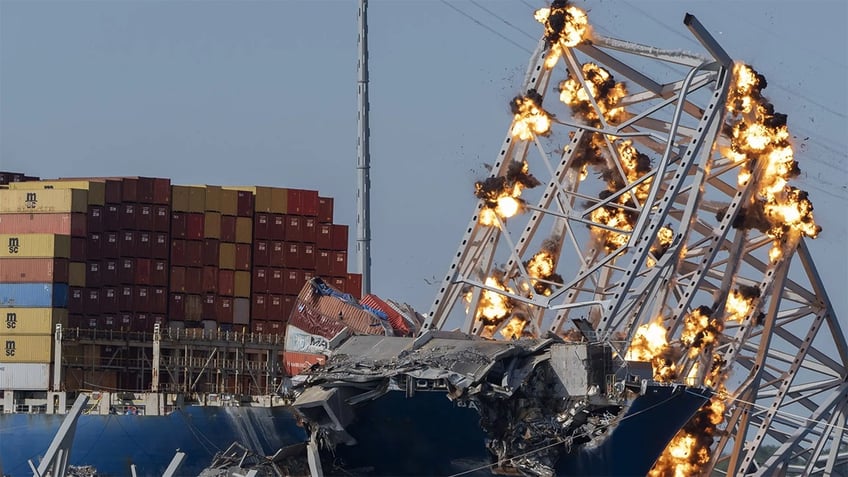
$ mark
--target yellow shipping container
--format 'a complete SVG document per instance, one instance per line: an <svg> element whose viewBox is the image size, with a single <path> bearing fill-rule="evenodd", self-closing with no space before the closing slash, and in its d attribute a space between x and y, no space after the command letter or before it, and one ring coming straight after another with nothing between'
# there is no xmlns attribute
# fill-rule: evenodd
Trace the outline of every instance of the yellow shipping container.
<svg viewBox="0 0 848 477"><path fill-rule="evenodd" d="M0 257L17 258L47 258L51 257L62 258L68 258L70 254L70 236L65 235L43 234L0 234Z"/></svg>
<svg viewBox="0 0 848 477"><path fill-rule="evenodd" d="M189 187L189 206L190 212L204 212L206 203L206 189L202 187L193 187Z"/></svg>
<svg viewBox="0 0 848 477"><path fill-rule="evenodd" d="M221 214L218 212L211 212L207 211L205 214L204 223L204 238L209 238L220 239L221 225Z"/></svg>
<svg viewBox="0 0 848 477"><path fill-rule="evenodd" d="M209 185L205 185L206 193L206 197L205 210L208 211L222 212L221 208L222 206L222 188L219 186Z"/></svg>
<svg viewBox="0 0 848 477"><path fill-rule="evenodd" d="M234 275L234 296L239 297L250 298L251 278L251 273L246 271L236 271Z"/></svg>
<svg viewBox="0 0 848 477"><path fill-rule="evenodd" d="M41 189L37 190L17 189L0 190L0 213L48 213L87 212L88 200L88 194L86 190L78 189Z"/></svg>
<svg viewBox="0 0 848 477"><path fill-rule="evenodd" d="M79 189L87 191L87 201L89 205L105 205L105 199L106 183L102 181L76 180L62 180L58 181L42 181L20 182L10 184L10 189L16 190L65 189Z"/></svg>
<svg viewBox="0 0 848 477"><path fill-rule="evenodd" d="M237 215L238 197L237 191L233 189L229 189L221 187L220 208L223 215L235 216Z"/></svg>
<svg viewBox="0 0 848 477"><path fill-rule="evenodd" d="M202 186L171 185L172 201L172 210L178 212L204 212L206 199L206 189Z"/></svg>
<svg viewBox="0 0 848 477"><path fill-rule="evenodd" d="M60 308L0 308L0 320L4 320L0 324L0 333L7 335L50 335L54 332L56 324L61 324L66 327L68 314L66 309Z"/></svg>
<svg viewBox="0 0 848 477"><path fill-rule="evenodd" d="M50 363L52 358L53 342L53 338L51 334L31 335L15 335L0 333L0 345L3 349L0 353L0 363L18 363L22 362L35 363Z"/></svg>
<svg viewBox="0 0 848 477"><path fill-rule="evenodd" d="M236 249L235 244L231 243L220 243L219 250L219 267L222 269L235 270L236 254Z"/></svg>
<svg viewBox="0 0 848 477"><path fill-rule="evenodd" d="M175 212L189 212L189 191L187 186L171 185L171 209Z"/></svg>
<svg viewBox="0 0 848 477"><path fill-rule="evenodd" d="M86 264L83 262L69 262L69 286L78 287L85 287L86 283Z"/></svg>
<svg viewBox="0 0 848 477"><path fill-rule="evenodd" d="M271 192L272 194L272 201L271 208L273 213L287 214L288 212L287 202L288 196L288 189L284 188L273 188Z"/></svg>
<svg viewBox="0 0 848 477"><path fill-rule="evenodd" d="M252 218L246 217L236 217L236 243L252 243L252 231L253 227Z"/></svg>

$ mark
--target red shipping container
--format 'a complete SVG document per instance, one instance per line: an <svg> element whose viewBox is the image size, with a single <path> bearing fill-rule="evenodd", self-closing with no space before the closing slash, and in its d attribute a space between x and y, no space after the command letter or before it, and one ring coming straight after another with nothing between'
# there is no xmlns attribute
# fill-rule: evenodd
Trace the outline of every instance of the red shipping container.
<svg viewBox="0 0 848 477"><path fill-rule="evenodd" d="M101 263L98 261L90 261L86 262L86 266L85 283L87 287L98 287L102 286L102 276Z"/></svg>
<svg viewBox="0 0 848 477"><path fill-rule="evenodd" d="M136 233L136 252L138 257L152 257L152 232L146 231L140 231Z"/></svg>
<svg viewBox="0 0 848 477"><path fill-rule="evenodd" d="M268 296L264 294L254 294L252 298L251 313L251 319L260 319L262 320L266 319L267 311L266 301Z"/></svg>
<svg viewBox="0 0 848 477"><path fill-rule="evenodd" d="M153 178L143 177L137 177L137 192L138 202L148 204L154 203L153 202L154 181Z"/></svg>
<svg viewBox="0 0 848 477"><path fill-rule="evenodd" d="M330 276L333 268L332 265L334 257L334 252L327 250L319 250L317 254L316 259L315 271L317 275L322 277L326 277Z"/></svg>
<svg viewBox="0 0 848 477"><path fill-rule="evenodd" d="M251 267L251 244L243 244L239 243L241 244L236 244L236 262L235 266L236 270L240 270L249 271Z"/></svg>
<svg viewBox="0 0 848 477"><path fill-rule="evenodd" d="M78 218L74 213L71 222L80 222L80 225L85 224L85 230L88 234L94 232L99 233L104 230L103 215L103 206L97 205L88 205L88 213L83 217ZM76 235L80 232L78 230L77 233L72 233L72 235Z"/></svg>
<svg viewBox="0 0 848 477"><path fill-rule="evenodd" d="M169 207L165 205L157 205L153 207L154 213L154 225L153 230L159 232L170 232L171 216Z"/></svg>
<svg viewBox="0 0 848 477"><path fill-rule="evenodd" d="M232 323L234 314L233 303L233 298L225 296L219 296L217 302L217 314L218 322L223 323Z"/></svg>
<svg viewBox="0 0 848 477"><path fill-rule="evenodd" d="M154 230L155 220L154 209L152 205L140 204L136 207L136 230L145 230L150 231Z"/></svg>
<svg viewBox="0 0 848 477"><path fill-rule="evenodd" d="M271 218L270 229L270 237L272 240L276 240L280 241L285 240L286 220L286 216L283 214L272 214Z"/></svg>
<svg viewBox="0 0 848 477"><path fill-rule="evenodd" d="M203 267L186 267L185 272L185 288L187 293L196 294L203 293L202 287L203 277Z"/></svg>
<svg viewBox="0 0 848 477"><path fill-rule="evenodd" d="M204 221L205 215L202 213L186 213L186 238L193 240L202 240L204 237Z"/></svg>
<svg viewBox="0 0 848 477"><path fill-rule="evenodd" d="M102 238L101 233L97 232L98 233L89 233L86 248L87 254L89 259L97 259L102 258Z"/></svg>
<svg viewBox="0 0 848 477"><path fill-rule="evenodd" d="M135 284L148 285L152 285L151 276L152 263L151 259L137 258L135 261L135 268L134 273L135 277L134 282Z"/></svg>
<svg viewBox="0 0 848 477"><path fill-rule="evenodd" d="M137 256L136 251L137 251L136 244L136 236L135 232L131 231L121 231L119 237L119 251L121 257L133 257Z"/></svg>
<svg viewBox="0 0 848 477"><path fill-rule="evenodd" d="M164 287L168 285L169 268L167 260L153 259L151 267L151 284L157 286Z"/></svg>
<svg viewBox="0 0 848 477"><path fill-rule="evenodd" d="M134 311L141 312L151 312L151 293L149 288L145 286L138 286L134 288L133 305Z"/></svg>
<svg viewBox="0 0 848 477"><path fill-rule="evenodd" d="M120 206L120 212L119 225L121 230L132 230L136 229L137 219L137 211L136 204L132 203L125 203Z"/></svg>
<svg viewBox="0 0 848 477"><path fill-rule="evenodd" d="M316 244L318 249L327 250L331 250L334 243L332 239L333 224L319 224L317 229Z"/></svg>
<svg viewBox="0 0 848 477"><path fill-rule="evenodd" d="M147 332L151 331L152 327L150 315L145 312L137 312L133 314L133 319L131 329L131 331L138 332Z"/></svg>
<svg viewBox="0 0 848 477"><path fill-rule="evenodd" d="M115 259L106 259L101 262L102 283L108 285L112 285L120 283L119 276L119 261Z"/></svg>
<svg viewBox="0 0 848 477"><path fill-rule="evenodd" d="M294 309L297 298L296 296L283 296L283 304L282 313L283 319L287 322Z"/></svg>
<svg viewBox="0 0 848 477"><path fill-rule="evenodd" d="M347 252L341 251L334 251L333 254L333 261L331 264L331 275L335 277L346 277L348 272L347 267Z"/></svg>
<svg viewBox="0 0 848 477"><path fill-rule="evenodd" d="M269 264L274 267L281 267L285 266L285 242L273 241L271 245L269 260Z"/></svg>
<svg viewBox="0 0 848 477"><path fill-rule="evenodd" d="M171 181L167 178L153 178L153 203L156 204L166 205L170 204L171 189L170 185Z"/></svg>
<svg viewBox="0 0 848 477"><path fill-rule="evenodd" d="M279 295L268 295L267 299L266 308L267 308L266 319L276 321L284 321L285 319L283 316L283 296Z"/></svg>
<svg viewBox="0 0 848 477"><path fill-rule="evenodd" d="M170 261L172 265L179 266L186 266L187 262L186 253L186 240L172 240L171 245Z"/></svg>
<svg viewBox="0 0 848 477"><path fill-rule="evenodd" d="M108 204L119 204L122 199L122 181L115 179L102 179L98 178L97 180L105 182L105 202Z"/></svg>
<svg viewBox="0 0 848 477"><path fill-rule="evenodd" d="M85 309L85 300L84 293L85 289L78 287L69 287L68 308L68 312L74 314L83 314Z"/></svg>
<svg viewBox="0 0 848 477"><path fill-rule="evenodd" d="M151 257L159 259L169 259L170 255L170 244L169 235L166 233L160 233L158 232L153 234L151 250Z"/></svg>
<svg viewBox="0 0 848 477"><path fill-rule="evenodd" d="M333 212L334 199L327 197L318 197L318 214L317 218L319 223L326 224L331 224L333 221Z"/></svg>
<svg viewBox="0 0 848 477"><path fill-rule="evenodd" d="M265 241L255 241L253 251L253 262L254 266L267 266L270 264L269 257L269 243Z"/></svg>
<svg viewBox="0 0 848 477"><path fill-rule="evenodd" d="M285 242L284 249L284 256L283 263L286 268L302 268L300 265L300 245L296 243Z"/></svg>
<svg viewBox="0 0 848 477"><path fill-rule="evenodd" d="M70 244L70 254L69 258L73 261L85 261L87 257L86 249L87 237L71 237Z"/></svg>
<svg viewBox="0 0 848 477"><path fill-rule="evenodd" d="M215 239L206 239L203 241L202 258L202 265L207 266L212 266L217 267L219 264L219 241Z"/></svg>
<svg viewBox="0 0 848 477"><path fill-rule="evenodd" d="M314 365L319 364L323 365L326 361L326 357L323 355L307 353L292 352L284 352L284 367L288 376L294 376L303 373Z"/></svg>
<svg viewBox="0 0 848 477"><path fill-rule="evenodd" d="M311 244L301 244L300 247L299 264L299 268L304 269L310 270L314 270L316 266L316 253L315 246Z"/></svg>
<svg viewBox="0 0 848 477"><path fill-rule="evenodd" d="M333 277L329 279L331 286L341 291L346 290L347 286L347 277Z"/></svg>
<svg viewBox="0 0 848 477"><path fill-rule="evenodd" d="M220 238L222 242L234 243L236 239L236 217L226 215L222 215L221 220L221 234Z"/></svg>
<svg viewBox="0 0 848 477"><path fill-rule="evenodd" d="M207 294L203 296L202 309L202 316L206 319L213 320L217 320L217 295L213 294Z"/></svg>
<svg viewBox="0 0 848 477"><path fill-rule="evenodd" d="M288 211L291 214L307 216L318 216L318 192L310 190L288 189L287 205Z"/></svg>
<svg viewBox="0 0 848 477"><path fill-rule="evenodd" d="M166 288L162 287L152 287L151 311L152 313L163 314L167 313L168 305L168 292Z"/></svg>
<svg viewBox="0 0 848 477"><path fill-rule="evenodd" d="M103 210L103 227L104 231L116 231L120 230L120 212L121 206L118 204L107 204Z"/></svg>
<svg viewBox="0 0 848 477"><path fill-rule="evenodd" d="M137 179L133 178L120 178L121 182L121 202L138 202L138 195L137 190L138 188Z"/></svg>
<svg viewBox="0 0 848 477"><path fill-rule="evenodd" d="M186 266L199 267L203 265L203 247L204 245L202 240L187 240L185 245L186 255Z"/></svg>
<svg viewBox="0 0 848 477"><path fill-rule="evenodd" d="M172 266L170 273L170 279L169 288L171 292L184 293L186 292L186 271L185 267L179 266Z"/></svg>
<svg viewBox="0 0 848 477"><path fill-rule="evenodd" d="M237 216L244 217L252 217L254 214L254 197L252 192L246 191L237 191Z"/></svg>
<svg viewBox="0 0 848 477"><path fill-rule="evenodd" d="M133 313L129 312L118 312L115 318L120 328L126 330L132 330L133 321Z"/></svg>
<svg viewBox="0 0 848 477"><path fill-rule="evenodd" d="M221 269L218 273L218 291L219 295L231 297L234 293L234 270L225 270Z"/></svg>
<svg viewBox="0 0 848 477"><path fill-rule="evenodd" d="M303 221L301 217L296 215L285 215L285 233L284 240L288 242L301 242L303 239Z"/></svg>
<svg viewBox="0 0 848 477"><path fill-rule="evenodd" d="M318 224L317 219L313 217L307 217L302 220L302 236L301 241L305 243L315 244L317 240Z"/></svg>
<svg viewBox="0 0 848 477"><path fill-rule="evenodd" d="M211 266L203 267L202 292L207 293L218 293L218 277L219 271L217 267Z"/></svg>
<svg viewBox="0 0 848 477"><path fill-rule="evenodd" d="M348 273L347 278L347 287L344 291L354 296L355 298L360 299L362 298L362 275L357 273Z"/></svg>
<svg viewBox="0 0 848 477"><path fill-rule="evenodd" d="M185 295L180 293L169 293L168 313L170 320L179 320L177 321L185 320Z"/></svg>
<svg viewBox="0 0 848 477"><path fill-rule="evenodd" d="M348 248L348 225L343 225L333 224L333 228L332 237L333 243L332 250L342 251L346 251Z"/></svg>
<svg viewBox="0 0 848 477"><path fill-rule="evenodd" d="M271 239L270 233L270 229L271 215L267 213L257 213L254 217L254 239L259 240L264 240Z"/></svg>
<svg viewBox="0 0 848 477"><path fill-rule="evenodd" d="M315 277L314 271L310 270L304 270L303 273L304 283L309 281L313 278Z"/></svg>
<svg viewBox="0 0 848 477"><path fill-rule="evenodd" d="M84 306L84 310L86 314L91 315L96 315L101 312L100 305L100 289L94 288L86 288L84 294L85 301Z"/></svg>
<svg viewBox="0 0 848 477"><path fill-rule="evenodd" d="M114 287L105 287L101 289L100 303L101 311L105 313L115 313L119 311L119 290Z"/></svg>
<svg viewBox="0 0 848 477"><path fill-rule="evenodd" d="M118 288L118 303L120 311L132 311L134 303L134 290L132 286L123 286Z"/></svg>
<svg viewBox="0 0 848 477"><path fill-rule="evenodd" d="M290 295L297 295L305 283L303 277L303 272L299 270L286 270L283 274L284 279L283 282L283 294Z"/></svg>
<svg viewBox="0 0 848 477"><path fill-rule="evenodd" d="M79 213L60 213L12 214L2 213L0 217L0 229L5 234L13 234L38 233L80 236L85 236L87 231L85 214Z"/></svg>
<svg viewBox="0 0 848 477"><path fill-rule="evenodd" d="M100 246L100 256L103 258L116 258L120 257L120 251L119 232L104 232L101 237Z"/></svg>
<svg viewBox="0 0 848 477"><path fill-rule="evenodd" d="M105 330L120 330L118 321L114 315L110 314L108 315L101 315L96 317L98 324L98 328ZM114 356L118 353L117 348L118 347L105 345L101 347L101 362L105 364L109 364L111 360L121 358ZM113 366L115 364L113 360L112 362Z"/></svg>
<svg viewBox="0 0 848 477"><path fill-rule="evenodd" d="M122 284L135 284L135 262L133 258L125 258L118 261L118 268L119 266L118 275L118 281Z"/></svg>
<svg viewBox="0 0 848 477"><path fill-rule="evenodd" d="M170 231L172 238L177 238L182 239L186 238L187 234L187 213L183 212L172 212L171 215Z"/></svg>
<svg viewBox="0 0 848 477"><path fill-rule="evenodd" d="M252 288L255 293L263 293L267 292L268 286L268 269L260 267L253 268Z"/></svg>
<svg viewBox="0 0 848 477"><path fill-rule="evenodd" d="M278 294L282 294L284 289L284 270L279 268L269 269L268 280L268 284L267 288L268 292Z"/></svg>
<svg viewBox="0 0 848 477"><path fill-rule="evenodd" d="M266 324L264 321L260 320L252 320L251 323L251 330L253 333L264 334L266 333Z"/></svg>

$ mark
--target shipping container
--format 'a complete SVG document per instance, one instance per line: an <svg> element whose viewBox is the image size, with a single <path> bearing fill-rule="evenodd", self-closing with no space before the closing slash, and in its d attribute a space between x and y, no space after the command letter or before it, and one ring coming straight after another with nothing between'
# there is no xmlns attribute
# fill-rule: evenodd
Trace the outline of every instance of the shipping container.
<svg viewBox="0 0 848 477"><path fill-rule="evenodd" d="M251 306L251 301L249 297L245 298L233 298L233 316L232 323L240 325L249 325Z"/></svg>
<svg viewBox="0 0 848 477"><path fill-rule="evenodd" d="M319 250L316 256L315 272L321 277L329 277L331 274L333 269L332 265L334 257L334 252L327 250Z"/></svg>
<svg viewBox="0 0 848 477"><path fill-rule="evenodd" d="M68 213L73 212L86 213L88 205L88 191L76 189L17 190L2 189L0 193L0 213Z"/></svg>
<svg viewBox="0 0 848 477"><path fill-rule="evenodd" d="M218 212L205 212L203 237L205 238L220 239L221 225L221 214Z"/></svg>
<svg viewBox="0 0 848 477"><path fill-rule="evenodd" d="M167 260L155 259L151 260L150 280L151 284L155 286L165 287L168 285L169 269ZM108 281L103 283L109 283Z"/></svg>
<svg viewBox="0 0 848 477"><path fill-rule="evenodd" d="M267 290L269 293L280 294L284 293L285 270L280 268L269 269L268 278L268 283Z"/></svg>
<svg viewBox="0 0 848 477"><path fill-rule="evenodd" d="M135 230L136 228L138 211L137 204L133 203L125 202L120 207L119 225L121 230Z"/></svg>
<svg viewBox="0 0 848 477"><path fill-rule="evenodd" d="M239 243L240 244L236 244L236 259L235 266L236 270L250 271L251 267L251 245Z"/></svg>
<svg viewBox="0 0 848 477"><path fill-rule="evenodd" d="M348 273L347 278L347 288L343 291L350 294L358 299L362 299L362 275L357 273Z"/></svg>
<svg viewBox="0 0 848 477"><path fill-rule="evenodd" d="M157 232L153 234L150 257L158 259L169 259L170 255L170 244L169 234Z"/></svg>
<svg viewBox="0 0 848 477"><path fill-rule="evenodd" d="M136 222L133 227L138 230L142 230L153 231L155 228L155 217L154 206L149 204L140 204L137 206L136 217Z"/></svg>
<svg viewBox="0 0 848 477"><path fill-rule="evenodd" d="M81 287L73 287L69 288L68 295L68 300L67 307L69 314L80 314L84 313L84 308L85 300L84 293L85 289Z"/></svg>
<svg viewBox="0 0 848 477"><path fill-rule="evenodd" d="M84 287L86 286L86 263L82 262L70 262L68 265L68 282L67 282L69 286Z"/></svg>
<svg viewBox="0 0 848 477"><path fill-rule="evenodd" d="M154 314L166 314L168 309L168 290L164 287L152 287L152 294L150 310Z"/></svg>
<svg viewBox="0 0 848 477"><path fill-rule="evenodd" d="M59 308L0 308L0 319L3 320L0 324L0 333L7 335L24 334L22 335L52 334L55 330L56 325L61 324L64 328L68 323L68 314L67 309Z"/></svg>
<svg viewBox="0 0 848 477"><path fill-rule="evenodd" d="M203 267L187 267L185 276L186 280L185 288L188 293L198 294L203 293L202 287L203 275Z"/></svg>
<svg viewBox="0 0 848 477"><path fill-rule="evenodd" d="M186 313L185 306L185 295L181 293L170 293L169 296L168 315L171 320L185 320Z"/></svg>
<svg viewBox="0 0 848 477"><path fill-rule="evenodd" d="M283 296L282 314L280 320L287 323L293 311L297 300L296 296L286 295L288 296Z"/></svg>
<svg viewBox="0 0 848 477"><path fill-rule="evenodd" d="M134 298L135 294L134 287L126 285L128 286L122 286L118 288L118 293L119 311L125 312L134 311Z"/></svg>
<svg viewBox="0 0 848 477"><path fill-rule="evenodd" d="M85 234L76 233L71 235L81 236L90 233L99 233L104 230L103 215L103 205L89 205L87 214L82 219L85 224ZM58 233L57 231L52 233Z"/></svg>
<svg viewBox="0 0 848 477"><path fill-rule="evenodd" d="M272 194L272 188L270 187L254 186L244 188L255 194L254 195L254 206L256 212L276 212Z"/></svg>
<svg viewBox="0 0 848 477"><path fill-rule="evenodd" d="M79 213L47 213L43 214L25 213L21 214L15 213L0 214L0 230L7 234L47 234L81 236L85 236L87 232L87 218L85 214Z"/></svg>
<svg viewBox="0 0 848 477"><path fill-rule="evenodd" d="M254 240L267 240L271 239L270 232L270 228L271 214L267 213L257 213L254 217Z"/></svg>
<svg viewBox="0 0 848 477"><path fill-rule="evenodd" d="M268 333L276 335L285 335L285 323L280 321L266 321L266 328L268 329Z"/></svg>
<svg viewBox="0 0 848 477"><path fill-rule="evenodd" d="M51 376L51 365L48 363L4 363L0 365L0 389L11 391L45 391L49 389Z"/></svg>
<svg viewBox="0 0 848 477"><path fill-rule="evenodd" d="M317 232L316 241L316 245L318 249L323 250L332 250L334 243L332 237L333 224L319 224Z"/></svg>
<svg viewBox="0 0 848 477"><path fill-rule="evenodd" d="M326 280L335 288L341 291L346 290L347 286L347 277L332 277Z"/></svg>
<svg viewBox="0 0 848 477"><path fill-rule="evenodd" d="M311 244L301 244L300 249L299 259L298 260L299 264L299 268L306 270L314 270L316 266L316 261L317 259L316 254L315 245Z"/></svg>
<svg viewBox="0 0 848 477"><path fill-rule="evenodd" d="M34 283L0 283L0 306L7 307L67 307L68 301L68 284Z"/></svg>
<svg viewBox="0 0 848 477"><path fill-rule="evenodd" d="M175 239L185 239L187 236L187 212L176 211L172 211L171 216L171 222L170 229L171 237Z"/></svg>
<svg viewBox="0 0 848 477"><path fill-rule="evenodd" d="M255 266L252 271L253 275L252 280L252 289L254 293L266 293L268 288L268 269L263 267L259 267Z"/></svg>
<svg viewBox="0 0 848 477"><path fill-rule="evenodd" d="M285 235L284 240L288 242L303 242L303 218L296 215L287 215L285 223Z"/></svg>
<svg viewBox="0 0 848 477"><path fill-rule="evenodd" d="M235 273L233 270L219 269L218 276L218 293L223 296L233 296L235 291Z"/></svg>
<svg viewBox="0 0 848 477"><path fill-rule="evenodd" d="M332 235L333 245L332 250L341 251L348 251L348 226L346 225L333 224L333 230Z"/></svg>
<svg viewBox="0 0 848 477"><path fill-rule="evenodd" d="M252 302L250 318L255 319L265 320L267 316L267 311L268 307L266 302L268 301L268 295L261 293L254 293L252 297Z"/></svg>
<svg viewBox="0 0 848 477"><path fill-rule="evenodd" d="M219 266L221 269L234 270L236 269L236 245L233 243L229 243L221 242L219 245Z"/></svg>
<svg viewBox="0 0 848 477"><path fill-rule="evenodd" d="M296 243L289 242L285 242L284 249L284 254L283 263L286 268L301 268L300 263L300 244Z"/></svg>
<svg viewBox="0 0 848 477"><path fill-rule="evenodd" d="M186 238L193 240L202 240L204 237L204 213L188 213L185 215L186 221Z"/></svg>
<svg viewBox="0 0 848 477"><path fill-rule="evenodd" d="M126 258L118 260L118 282L121 284L125 284L129 285L135 283L135 259L131 258Z"/></svg>
<svg viewBox="0 0 848 477"><path fill-rule="evenodd" d="M283 314L283 296L279 295L267 295L266 302L266 319L276 321L284 321Z"/></svg>
<svg viewBox="0 0 848 477"><path fill-rule="evenodd" d="M153 204L166 205L166 206L170 204L171 196L171 190L170 179L166 178L153 178Z"/></svg>
<svg viewBox="0 0 848 477"><path fill-rule="evenodd" d="M236 217L236 229L235 242L240 243L244 243L248 244L252 243L253 239L252 234L252 230L253 226L251 217Z"/></svg>
<svg viewBox="0 0 848 477"><path fill-rule="evenodd" d="M125 230L119 233L119 252L121 257L137 257L136 236L136 232L128 230Z"/></svg>
<svg viewBox="0 0 848 477"><path fill-rule="evenodd" d="M146 286L135 286L134 288L133 303L133 307L135 311L148 313L152 311L152 302L151 289Z"/></svg>
<svg viewBox="0 0 848 477"><path fill-rule="evenodd" d="M69 258L73 261L85 261L88 257L86 249L87 241L87 237L70 237L70 249Z"/></svg>
<svg viewBox="0 0 848 477"><path fill-rule="evenodd" d="M67 259L41 258L0 258L0 282L9 283L68 283L69 279L69 264Z"/></svg>
<svg viewBox="0 0 848 477"><path fill-rule="evenodd" d="M44 181L32 181L10 184L9 188L13 190L58 190L77 189L87 191L87 200L89 205L103 205L105 202L105 183L97 181L75 180L46 180Z"/></svg>
<svg viewBox="0 0 848 477"><path fill-rule="evenodd" d="M265 267L270 265L270 257L269 242L257 240L253 244L253 266Z"/></svg>
<svg viewBox="0 0 848 477"><path fill-rule="evenodd" d="M233 323L234 314L233 303L233 298L225 296L219 296L217 300L217 319L219 323Z"/></svg>
<svg viewBox="0 0 848 477"><path fill-rule="evenodd" d="M270 237L272 240L281 241L285 240L286 230L286 215L282 214L272 214L270 219L269 232Z"/></svg>
<svg viewBox="0 0 848 477"><path fill-rule="evenodd" d="M52 257L59 258L69 258L71 250L71 237L66 235L44 234L0 234L0 244L2 244L2 248L0 248L0 258L6 257L9 258L48 258Z"/></svg>
<svg viewBox="0 0 848 477"><path fill-rule="evenodd" d="M49 334L35 335L13 335L0 333L0 343L3 347L3 351L0 354L0 363L50 363L52 359L53 341L53 336Z"/></svg>
<svg viewBox="0 0 848 477"><path fill-rule="evenodd" d="M101 262L102 278L103 283L112 285L120 283L119 276L119 261L115 259L106 259ZM73 275L73 263L71 269ZM76 286L75 284L70 286Z"/></svg>
<svg viewBox="0 0 848 477"><path fill-rule="evenodd" d="M103 313L116 313L120 311L119 302L119 292L118 288L112 286L109 286L101 288L100 299L100 308Z"/></svg>
<svg viewBox="0 0 848 477"><path fill-rule="evenodd" d="M172 210L182 212L204 212L206 209L206 196L207 188L196 186L191 186L171 185L171 206Z"/></svg>
<svg viewBox="0 0 848 477"><path fill-rule="evenodd" d="M104 257L102 252L103 246L102 247L103 238L101 233L90 233L87 238L86 248L87 258L90 259L100 259Z"/></svg>
<svg viewBox="0 0 848 477"><path fill-rule="evenodd" d="M149 177L135 177L137 184L137 202L145 204L153 204L154 186L154 179Z"/></svg>
<svg viewBox="0 0 848 477"><path fill-rule="evenodd" d="M186 293L186 267L178 266L170 266L170 273L169 290L172 292Z"/></svg>
<svg viewBox="0 0 848 477"><path fill-rule="evenodd" d="M302 221L301 242L306 243L315 244L317 240L318 224L317 219L313 217L305 217Z"/></svg>
<svg viewBox="0 0 848 477"><path fill-rule="evenodd" d="M288 189L275 187L271 189L271 197L272 203L271 212L279 214L288 214Z"/></svg>
<svg viewBox="0 0 848 477"><path fill-rule="evenodd" d="M221 227L220 240L223 242L233 243L236 242L236 216L222 215L221 222Z"/></svg>
<svg viewBox="0 0 848 477"><path fill-rule="evenodd" d="M346 277L348 272L347 267L347 252L343 251L334 251L333 254L333 260L331 264L331 275L335 277Z"/></svg>
<svg viewBox="0 0 848 477"><path fill-rule="evenodd" d="M329 197L318 197L318 214L317 219L320 224L330 224L333 222L334 206L334 199Z"/></svg>
<svg viewBox="0 0 848 477"><path fill-rule="evenodd" d="M220 195L221 205L221 211L224 216L230 216L235 217L238 213L238 194L236 190L228 189L222 187Z"/></svg>
<svg viewBox="0 0 848 477"><path fill-rule="evenodd" d="M298 293L304 285L303 272L299 270L286 270L283 274L284 277L282 294L293 295L298 294Z"/></svg>
<svg viewBox="0 0 848 477"><path fill-rule="evenodd" d="M285 350L288 352L294 352L320 354L328 354L330 351L330 339L323 336L309 333L289 323L286 329Z"/></svg>
<svg viewBox="0 0 848 477"><path fill-rule="evenodd" d="M98 287L102 286L102 278L101 261L92 260L85 263L85 279L84 286L93 287Z"/></svg>
<svg viewBox="0 0 848 477"><path fill-rule="evenodd" d="M202 187L206 190L205 197L206 199L204 209L206 211L222 212L222 191L220 186L208 185L198 186Z"/></svg>
<svg viewBox="0 0 848 477"><path fill-rule="evenodd" d="M252 319L251 322L251 332L259 334L266 334L266 325L265 321Z"/></svg>
<svg viewBox="0 0 848 477"><path fill-rule="evenodd" d="M317 191L296 189L288 189L288 214L314 217L318 215L318 206L319 200Z"/></svg>
<svg viewBox="0 0 848 477"><path fill-rule="evenodd" d="M246 271L236 271L234 274L234 283L233 296L237 297L246 298L250 298L250 293L251 273Z"/></svg>
<svg viewBox="0 0 848 477"><path fill-rule="evenodd" d="M271 243L269 257L269 264L274 267L285 267L285 242L275 241Z"/></svg>
<svg viewBox="0 0 848 477"><path fill-rule="evenodd" d="M185 244L185 262L187 266L194 267L201 267L203 264L203 250L204 244L202 240L187 240Z"/></svg>
<svg viewBox="0 0 848 477"><path fill-rule="evenodd" d="M203 295L202 312L202 316L207 319L211 319L218 320L217 313L217 306L218 296L215 294L212 293Z"/></svg>
<svg viewBox="0 0 848 477"><path fill-rule="evenodd" d="M107 231L103 233L100 244L100 256L103 258L118 258L121 256L120 251L120 237L118 232L111 231Z"/></svg>
<svg viewBox="0 0 848 477"><path fill-rule="evenodd" d="M120 216L121 204L108 204L104 206L103 213L103 231L116 231L120 230Z"/></svg>
<svg viewBox="0 0 848 477"><path fill-rule="evenodd" d="M326 361L326 357L323 355L306 353L290 352L285 352L283 360L285 370L288 376L294 376L302 373L309 369L314 365L323 365Z"/></svg>
<svg viewBox="0 0 848 477"><path fill-rule="evenodd" d="M171 212L169 207L164 205L155 205L154 208L154 225L153 230L157 232L169 232L170 230Z"/></svg>

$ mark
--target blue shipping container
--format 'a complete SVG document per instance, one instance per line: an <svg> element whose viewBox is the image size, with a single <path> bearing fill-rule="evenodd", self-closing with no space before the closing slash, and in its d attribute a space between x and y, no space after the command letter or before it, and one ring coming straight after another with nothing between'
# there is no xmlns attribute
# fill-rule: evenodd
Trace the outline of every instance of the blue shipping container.
<svg viewBox="0 0 848 477"><path fill-rule="evenodd" d="M0 283L0 306L5 307L67 307L68 299L68 284L36 283Z"/></svg>

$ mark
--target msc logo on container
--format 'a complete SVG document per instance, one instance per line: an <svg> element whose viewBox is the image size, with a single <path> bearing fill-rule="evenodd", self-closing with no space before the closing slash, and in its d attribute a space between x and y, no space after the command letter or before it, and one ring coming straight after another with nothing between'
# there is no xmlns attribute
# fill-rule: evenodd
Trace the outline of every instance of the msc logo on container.
<svg viewBox="0 0 848 477"><path fill-rule="evenodd" d="M38 200L37 199L37 193L33 192L27 192L26 195L25 204L27 208L36 208Z"/></svg>
<svg viewBox="0 0 848 477"><path fill-rule="evenodd" d="M19 238L15 237L10 237L8 241L8 246L10 255L11 254L15 254L19 252Z"/></svg>
<svg viewBox="0 0 848 477"><path fill-rule="evenodd" d="M12 329L16 328L17 321L16 314L15 312L8 312L6 315L6 328L8 329Z"/></svg>
<svg viewBox="0 0 848 477"><path fill-rule="evenodd" d="M5 344L5 356L8 357L14 357L15 355L15 341L9 340L7 340Z"/></svg>

